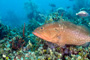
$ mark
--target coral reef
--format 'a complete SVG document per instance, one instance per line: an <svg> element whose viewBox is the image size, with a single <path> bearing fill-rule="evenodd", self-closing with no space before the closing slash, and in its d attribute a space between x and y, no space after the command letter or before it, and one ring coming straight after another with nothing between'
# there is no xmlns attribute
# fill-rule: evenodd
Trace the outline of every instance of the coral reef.
<svg viewBox="0 0 90 60"><path fill-rule="evenodd" d="M7 35L9 32L10 28L9 27L4 25L1 23L0 24L0 39L5 38L3 37L7 37Z"/></svg>
<svg viewBox="0 0 90 60"><path fill-rule="evenodd" d="M17 59L26 60L90 60L90 45L88 46L80 46L66 45L63 47L59 47L58 45L45 41L44 40L37 37L32 34L32 31L38 27L44 24L52 23L57 22L59 22L61 20L69 21L77 25L84 25L88 27L89 29L90 27L90 17L81 18L81 17L73 15L74 14L70 11L68 12L64 10L66 9L61 8L55 9L57 10L52 12L46 16L42 14L42 13L38 11L37 6L38 5L33 4L33 2L31 0L25 4L26 6L25 5L26 10L28 10L27 14L28 12L29 23L27 24L23 23L25 24L23 25L19 28L10 29L8 26L4 26L1 22L0 25L0 60L19 60ZM88 11L90 14L90 8L85 8L84 9L85 5L83 5L76 8L79 8L75 11L78 11L80 9L81 11L84 10Z"/></svg>
<svg viewBox="0 0 90 60"><path fill-rule="evenodd" d="M75 46L67 45L63 47L62 48L58 46L55 44L48 42L45 41L39 38L34 36L35 35L30 34L29 36L27 35L25 35L25 39L26 38L29 40L27 44L24 46L23 46L25 41L21 38L23 38L23 35L22 37L18 35L15 37L15 36L11 39L3 39L8 42L5 43L5 41L3 45L2 43L0 46L0 59L4 60L3 59L9 60L7 59L12 59L16 60L20 59L25 60L23 59L28 60L69 60L67 59L71 60L75 59L74 60L76 59L78 60L80 59L85 60L89 60L90 58L90 51L89 53L90 47L89 49L90 45L87 47L79 46ZM12 50L12 49L16 49L17 50ZM28 33L30 32L26 32L24 33ZM8 43L11 42L10 44Z"/></svg>
<svg viewBox="0 0 90 60"><path fill-rule="evenodd" d="M12 50L20 50L22 48L24 48L22 47L26 44L25 43L24 39L21 38L17 36L18 37L14 37L10 43L12 48Z"/></svg>

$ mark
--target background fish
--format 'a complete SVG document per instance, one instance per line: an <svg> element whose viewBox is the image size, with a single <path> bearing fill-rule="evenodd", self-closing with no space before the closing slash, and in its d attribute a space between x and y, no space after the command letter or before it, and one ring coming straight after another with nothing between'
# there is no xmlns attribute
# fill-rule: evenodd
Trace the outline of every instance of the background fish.
<svg viewBox="0 0 90 60"><path fill-rule="evenodd" d="M86 17L90 15L85 11L81 11L75 14L82 17Z"/></svg>
<svg viewBox="0 0 90 60"><path fill-rule="evenodd" d="M87 30L83 28L83 27L75 25L69 22L63 21L65 22L57 23L50 23L37 28L36 30L35 28L35 32L34 30L33 34L45 40L59 45L60 46L64 46L65 44L76 45L81 45L87 43L85 42L90 42L90 39L89 32L85 31Z"/></svg>
<svg viewBox="0 0 90 60"><path fill-rule="evenodd" d="M56 6L55 4L49 4L49 6L53 7L57 7Z"/></svg>

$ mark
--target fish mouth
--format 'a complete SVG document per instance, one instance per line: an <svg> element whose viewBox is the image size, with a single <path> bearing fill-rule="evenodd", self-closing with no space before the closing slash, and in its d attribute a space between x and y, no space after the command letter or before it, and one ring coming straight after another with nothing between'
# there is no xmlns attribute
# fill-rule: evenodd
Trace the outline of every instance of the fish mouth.
<svg viewBox="0 0 90 60"><path fill-rule="evenodd" d="M46 37L35 32L32 32L34 35L40 38L48 41L49 39Z"/></svg>
<svg viewBox="0 0 90 60"><path fill-rule="evenodd" d="M35 32L31 32L36 36L37 36L41 38L42 36Z"/></svg>
<svg viewBox="0 0 90 60"><path fill-rule="evenodd" d="M43 38L45 37L35 32L33 32L34 35L38 37L46 40L47 39Z"/></svg>

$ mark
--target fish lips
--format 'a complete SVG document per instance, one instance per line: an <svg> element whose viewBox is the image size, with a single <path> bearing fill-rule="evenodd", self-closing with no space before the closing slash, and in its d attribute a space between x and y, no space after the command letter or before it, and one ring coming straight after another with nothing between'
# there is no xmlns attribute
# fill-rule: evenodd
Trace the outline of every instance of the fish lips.
<svg viewBox="0 0 90 60"><path fill-rule="evenodd" d="M40 38L50 42L52 40L49 38L44 36L39 34L40 33L35 32L32 32L34 35Z"/></svg>
<svg viewBox="0 0 90 60"><path fill-rule="evenodd" d="M45 37L41 35L36 32L32 32L34 35L45 40L47 39Z"/></svg>
<svg viewBox="0 0 90 60"><path fill-rule="evenodd" d="M34 32L31 32L36 36L37 36L41 38L41 37L38 33Z"/></svg>

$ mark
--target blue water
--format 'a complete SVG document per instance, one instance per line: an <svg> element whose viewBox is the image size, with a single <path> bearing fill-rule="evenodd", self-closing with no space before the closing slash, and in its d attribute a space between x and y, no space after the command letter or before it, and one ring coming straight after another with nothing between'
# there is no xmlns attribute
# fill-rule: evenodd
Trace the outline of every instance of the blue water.
<svg viewBox="0 0 90 60"><path fill-rule="evenodd" d="M29 1L30 0L0 0L0 14L2 23L3 23L12 27L16 27L21 25L25 23L23 22L27 23L28 21L27 15L27 11L25 9L25 3ZM32 0L32 2L36 4L38 6L38 10L41 12L49 13L51 9L52 8L48 5L51 4L55 4L56 6L56 8L62 7L66 9L67 5L68 6L72 7L74 2L73 1L65 0Z"/></svg>
<svg viewBox="0 0 90 60"><path fill-rule="evenodd" d="M0 0L0 15L2 19L3 20L1 21L7 25L13 26L12 25L15 27L20 24L22 24L27 21L26 12L25 14L24 3L27 1L25 0Z"/></svg>

